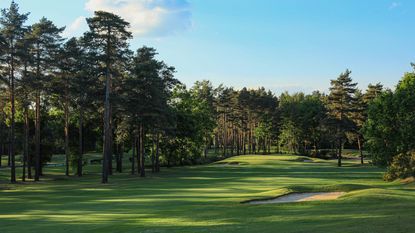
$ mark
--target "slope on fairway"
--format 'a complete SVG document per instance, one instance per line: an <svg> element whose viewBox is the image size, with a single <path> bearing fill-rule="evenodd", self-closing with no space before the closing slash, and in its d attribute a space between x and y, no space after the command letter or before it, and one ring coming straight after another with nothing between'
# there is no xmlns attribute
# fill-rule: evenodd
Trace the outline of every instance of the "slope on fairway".
<svg viewBox="0 0 415 233"><path fill-rule="evenodd" d="M108 185L99 184L99 166L85 167L87 174L82 178L71 177L66 179L62 174L62 168L47 168L44 180L37 184L28 183L15 185L7 184L9 174L7 169L0 170L0 232L182 232L355 232L415 232L415 188L414 184L387 183L382 181L381 177L383 170L368 166L361 166L355 162L346 162L344 168L337 168L335 162L316 160L312 162L304 162L304 158L296 156L239 156L212 165L165 169L160 174L154 175L148 173L148 177L144 179L124 173L112 176ZM325 191L342 191L347 193L338 200L264 205L247 205L240 202L255 199L270 198L292 192L322 192Z"/></svg>

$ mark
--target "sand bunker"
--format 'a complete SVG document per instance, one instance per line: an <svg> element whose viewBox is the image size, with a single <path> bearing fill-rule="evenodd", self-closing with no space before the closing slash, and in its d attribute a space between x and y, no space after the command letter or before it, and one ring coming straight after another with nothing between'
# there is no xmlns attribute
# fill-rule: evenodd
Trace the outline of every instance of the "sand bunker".
<svg viewBox="0 0 415 233"><path fill-rule="evenodd" d="M316 192L312 193L294 193L281 196L273 199L265 200L256 200L248 202L246 203L251 204L264 204L285 203L298 202L313 201L334 200L346 193L344 192Z"/></svg>

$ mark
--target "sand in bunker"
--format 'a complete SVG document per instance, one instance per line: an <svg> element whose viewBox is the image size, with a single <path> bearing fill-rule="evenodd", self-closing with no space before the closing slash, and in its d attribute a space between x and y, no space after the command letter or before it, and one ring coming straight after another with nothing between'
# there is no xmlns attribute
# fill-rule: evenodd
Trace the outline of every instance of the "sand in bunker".
<svg viewBox="0 0 415 233"><path fill-rule="evenodd" d="M314 193L295 193L289 194L272 199L266 200L264 200L252 201L247 204L265 204L284 203L299 202L312 201L333 200L338 198L344 194L346 193L344 192L316 192Z"/></svg>

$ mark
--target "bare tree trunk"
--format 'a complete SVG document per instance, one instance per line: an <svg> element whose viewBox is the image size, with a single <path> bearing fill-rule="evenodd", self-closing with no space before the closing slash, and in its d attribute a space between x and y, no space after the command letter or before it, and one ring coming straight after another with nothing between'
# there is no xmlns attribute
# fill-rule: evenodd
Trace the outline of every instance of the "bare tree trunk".
<svg viewBox="0 0 415 233"><path fill-rule="evenodd" d="M140 125L140 132L141 138L140 136L141 141L140 144L140 151L141 149L140 156L140 175L141 177L145 177L145 137L144 130L142 122Z"/></svg>
<svg viewBox="0 0 415 233"><path fill-rule="evenodd" d="M137 140L136 137L134 137L132 145L132 150L131 165L131 174L134 175L135 173L135 160L136 144Z"/></svg>
<svg viewBox="0 0 415 233"><path fill-rule="evenodd" d="M28 150L29 144L29 116L28 111L29 111L27 106L25 106L24 111L24 142L23 161L23 165L22 170L23 168L22 174L23 172L22 180L25 181L26 179L26 165L28 168L29 171L30 164L28 160L29 156ZM31 178L30 176L29 178Z"/></svg>
<svg viewBox="0 0 415 233"><path fill-rule="evenodd" d="M69 105L68 86L67 81L66 79L65 98L64 114L65 120L64 128L65 144L65 175L68 176L69 176L69 158L70 154L69 147Z"/></svg>
<svg viewBox="0 0 415 233"><path fill-rule="evenodd" d="M8 158L7 162L7 166L10 167L11 167L11 155L10 151L11 145L10 133L10 129L9 128L9 133L8 138L9 136L8 140L8 144L7 157L8 155L7 159Z"/></svg>
<svg viewBox="0 0 415 233"><path fill-rule="evenodd" d="M40 148L41 144L40 131L40 91L38 86L36 91L35 116L35 161L35 181L39 181L39 180L41 173L41 159ZM36 57L37 55L36 61L37 59L36 76L39 82L40 80L40 46L38 42L37 47L37 52Z"/></svg>
<svg viewBox="0 0 415 233"><path fill-rule="evenodd" d="M251 125L250 123L248 134L248 142L249 154L252 154L253 150L253 149L252 146L253 148L252 135L252 130Z"/></svg>
<svg viewBox="0 0 415 233"><path fill-rule="evenodd" d="M111 115L110 124L110 136L109 151L108 168L108 173L109 175L113 175L113 164L114 146L114 142L113 138L114 134L114 128L112 116L112 104L110 104L110 117ZM111 84L110 84L111 86L113 85Z"/></svg>
<svg viewBox="0 0 415 233"><path fill-rule="evenodd" d="M231 140L231 156L235 155L234 154L235 138L235 132L234 127L232 122L231 124L230 136Z"/></svg>
<svg viewBox="0 0 415 233"><path fill-rule="evenodd" d="M157 134L156 145L156 172L160 172L160 164L159 151L160 135L161 134Z"/></svg>
<svg viewBox="0 0 415 233"><path fill-rule="evenodd" d="M226 115L224 112L223 117L223 131L224 129L223 136L223 157L226 157L227 145L227 130L226 119Z"/></svg>
<svg viewBox="0 0 415 233"><path fill-rule="evenodd" d="M111 138L112 131L111 126L111 102L110 98L111 94L111 77L112 79L110 65L111 43L110 39L111 37L111 29L109 26L107 31L106 52L106 70L105 74L106 78L105 91L104 114L104 151L103 156L102 179L102 183L108 183L108 173L111 144L112 143Z"/></svg>
<svg viewBox="0 0 415 233"><path fill-rule="evenodd" d="M360 155L361 163L362 164L364 164L364 159L362 147L362 144L361 139L359 134L357 138L358 143L358 147Z"/></svg>
<svg viewBox="0 0 415 233"><path fill-rule="evenodd" d="M16 183L16 176L15 155L15 105L15 88L14 67L14 48L12 48L11 64L10 79L10 91L11 111L11 117L10 138L10 147L11 167L11 171L10 182L12 183Z"/></svg>
<svg viewBox="0 0 415 233"><path fill-rule="evenodd" d="M140 168L141 161L140 163L141 157L141 135L140 130L139 128L138 135L136 146L136 159L137 165L136 163L137 167L137 174L141 174L140 173L141 166Z"/></svg>
<svg viewBox="0 0 415 233"><path fill-rule="evenodd" d="M218 154L219 142L219 141L217 133L215 133L214 140L215 145L214 146L215 150L214 148L215 152L215 156L216 155Z"/></svg>
<svg viewBox="0 0 415 233"><path fill-rule="evenodd" d="M342 165L342 139L339 139L339 143L338 154L338 167L341 167Z"/></svg>
<svg viewBox="0 0 415 233"><path fill-rule="evenodd" d="M242 142L243 140L243 155L246 155L246 132L247 131L243 132L242 137L243 137Z"/></svg>
<svg viewBox="0 0 415 233"><path fill-rule="evenodd" d="M28 152L27 150L27 177L30 179L34 178L32 176L32 156L29 152L29 128L29 121L27 125L25 125L25 131L27 132L26 136L27 136L26 140Z"/></svg>
<svg viewBox="0 0 415 233"><path fill-rule="evenodd" d="M153 133L152 137L153 137L152 143L151 154L151 161L152 169L152 173L155 173L156 169L155 168L155 147L156 141L155 137L156 137Z"/></svg>
<svg viewBox="0 0 415 233"><path fill-rule="evenodd" d="M117 156L118 154L117 159L117 167L116 165L117 172L122 173L122 163L124 148L124 142L123 142L119 145L118 145Z"/></svg>
<svg viewBox="0 0 415 233"><path fill-rule="evenodd" d="M236 136L235 134L236 142L236 155L239 156L240 154L240 150L241 152L240 147L241 143L239 142L241 142L241 138L239 133L236 129Z"/></svg>
<svg viewBox="0 0 415 233"><path fill-rule="evenodd" d="M41 166L41 162L40 145L40 95L39 90L36 95L36 102L35 106L36 110L36 117L35 124L36 122L35 129L35 153L36 151L35 158L35 181L39 181L40 176L41 172L40 170Z"/></svg>
<svg viewBox="0 0 415 233"><path fill-rule="evenodd" d="M81 106L79 114L79 154L78 161L77 174L80 178L82 176L83 172L83 152L84 154L83 143L83 109Z"/></svg>

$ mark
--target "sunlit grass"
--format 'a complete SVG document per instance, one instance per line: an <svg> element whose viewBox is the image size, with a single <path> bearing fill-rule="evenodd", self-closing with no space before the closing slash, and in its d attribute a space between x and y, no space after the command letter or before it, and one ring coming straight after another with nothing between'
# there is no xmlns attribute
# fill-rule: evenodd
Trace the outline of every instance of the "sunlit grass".
<svg viewBox="0 0 415 233"><path fill-rule="evenodd" d="M344 168L337 168L335 162L315 159L311 162L304 162L304 157L284 155L285 156L246 156L234 157L216 164L180 168L162 169L162 173L153 176L149 171L147 179L129 175L127 168L124 174L114 174L107 185L100 184L99 165L85 167L86 175L82 178L63 176L63 167L47 168L41 182L37 184L30 183L13 185L8 184L9 169L0 169L0 232L239 232L415 232L415 188L413 184L387 183L381 180L383 170L366 165L362 166L353 161L346 162ZM252 206L240 203L247 200L273 197L292 192L307 192L309 191L343 191L348 192L338 200L323 202L294 203Z"/></svg>

